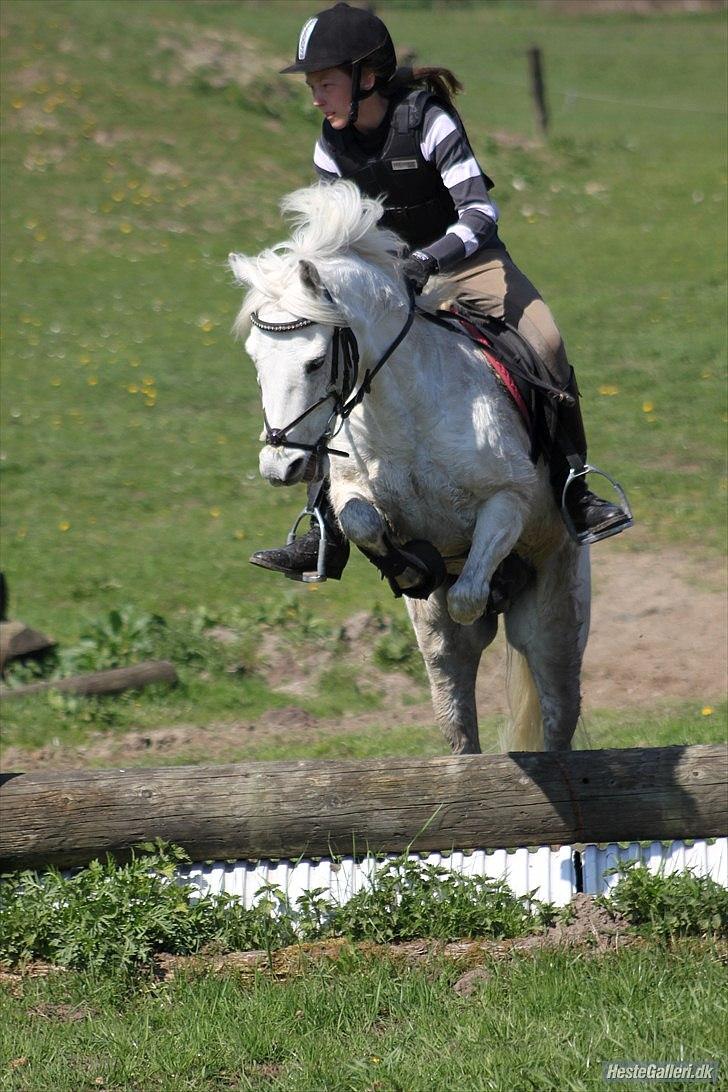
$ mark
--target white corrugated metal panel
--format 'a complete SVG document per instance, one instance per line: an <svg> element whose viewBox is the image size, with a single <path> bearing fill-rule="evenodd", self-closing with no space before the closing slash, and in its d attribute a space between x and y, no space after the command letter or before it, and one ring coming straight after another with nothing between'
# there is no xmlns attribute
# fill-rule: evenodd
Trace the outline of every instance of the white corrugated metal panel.
<svg viewBox="0 0 728 1092"><path fill-rule="evenodd" d="M609 891L618 880L618 876L606 874L620 863L634 860L639 861L653 872L663 872L667 873L690 870L699 876L708 876L723 886L728 887L728 838L721 838L709 843L701 839L688 845L684 841L677 840L670 843L654 842L647 844L632 843L627 846L610 845L603 847L588 845L582 853L584 892L591 894L601 894Z"/></svg>
<svg viewBox="0 0 728 1092"><path fill-rule="evenodd" d="M678 871L690 869L700 876L709 876L728 888L728 839L722 838L710 843L700 840L688 845L683 842L596 846L588 845L581 851L582 883L577 885L573 847L541 847L530 849L460 852L445 855L435 852L426 856L410 855L410 859L441 867L466 876L480 876L505 880L516 896L532 895L541 901L561 906L567 904L579 889L591 894L607 893L618 879L607 872L623 861L640 860L652 870ZM377 860L373 857L290 861L242 861L193 864L179 870L179 877L195 884L201 895L225 893L240 899L248 908L271 886L281 891L293 907L304 892L318 890L341 905L368 885L376 868L386 861L399 859L393 854Z"/></svg>

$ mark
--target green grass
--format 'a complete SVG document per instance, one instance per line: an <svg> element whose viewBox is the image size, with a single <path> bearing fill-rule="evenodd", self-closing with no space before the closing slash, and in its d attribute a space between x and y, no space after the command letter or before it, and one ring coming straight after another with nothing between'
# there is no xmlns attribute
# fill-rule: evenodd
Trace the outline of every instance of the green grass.
<svg viewBox="0 0 728 1092"><path fill-rule="evenodd" d="M584 934L580 950L539 946L544 927L571 914L516 897L502 883L454 874L403 858L382 865L372 884L339 908L312 891L293 911L273 889L250 911L224 896L192 900L189 888L168 882L185 853L162 844L142 846L127 865L96 861L70 875L22 872L3 877L0 911L0 962L25 971L21 978L4 975L0 989L0 1083L14 1089L102 1087L118 1089L260 1087L266 1082L280 1088L587 1088L599 1078L600 1061L686 1059L725 1061L725 977L720 948L728 926L728 892L708 878L652 874L644 867L627 866L602 905L624 915L623 942L636 929L642 943L599 952ZM465 937L496 939L473 991L461 996L451 989L468 963L430 951L422 959L401 962L392 946L376 955L371 945L421 938L457 939ZM211 956L253 948L266 955L269 973L209 969ZM197 954L196 964L161 983L152 971L154 955L160 953ZM48 960L58 969L40 981L29 973L28 960ZM503 939L530 938L531 954L504 951Z"/></svg>
<svg viewBox="0 0 728 1092"><path fill-rule="evenodd" d="M23 982L21 997L0 995L4 1087L17 1090L126 1089L284 1088L293 1090L438 1089L584 1089L601 1087L601 1062L622 1059L714 1059L725 1065L725 972L706 947L692 944L669 949L654 946L586 959L568 952L549 952L488 963L488 977L467 1000L450 988L461 972L453 964L436 959L413 969L351 953L335 965L310 969L303 977L282 984L261 976L251 983L232 974L190 978L183 976L130 998L111 982L84 973Z"/></svg>
<svg viewBox="0 0 728 1092"><path fill-rule="evenodd" d="M74 645L87 618L126 604L167 616L197 607L254 614L267 599L285 600L289 586L247 564L252 550L279 542L304 500L300 493L269 489L257 476L260 405L251 367L229 333L240 298L224 266L228 250L254 253L284 234L276 208L281 195L311 179L310 156L319 122L299 81L276 76L310 10L306 3L134 2L127 0L7 0L3 8L2 433L3 563L12 594L12 614ZM422 60L451 65L467 86L461 109L477 152L496 181L505 241L552 305L564 332L583 392L593 459L625 482L646 540L716 553L723 546L725 217L724 18L719 14L575 16L525 3L449 4L447 12L414 2L381 4L396 41L415 48ZM203 679L190 667L184 688L171 696L137 696L110 718L141 725L242 716L279 700L256 677ZM317 611L333 625L363 606L394 611L388 591L364 559L355 557L343 581L316 592ZM504 143L498 133L533 136L524 51L535 40L544 49L553 119L549 146L525 148ZM321 713L365 708L374 700L334 674L317 700ZM53 728L41 702L8 713L11 739L23 732L42 742ZM29 726L36 711L45 728Z"/></svg>

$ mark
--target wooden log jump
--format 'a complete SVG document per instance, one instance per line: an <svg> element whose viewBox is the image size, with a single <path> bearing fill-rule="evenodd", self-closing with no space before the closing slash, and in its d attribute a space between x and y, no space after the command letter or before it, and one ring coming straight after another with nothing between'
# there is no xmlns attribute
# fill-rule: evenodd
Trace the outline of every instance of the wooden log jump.
<svg viewBox="0 0 728 1092"><path fill-rule="evenodd" d="M408 759L264 762L208 767L143 768L1 775L0 784L0 868L80 865L99 855L127 856L132 845L159 837L184 847L193 860L283 858L375 852L423 851L711 837L727 833L728 746L712 745Z"/></svg>

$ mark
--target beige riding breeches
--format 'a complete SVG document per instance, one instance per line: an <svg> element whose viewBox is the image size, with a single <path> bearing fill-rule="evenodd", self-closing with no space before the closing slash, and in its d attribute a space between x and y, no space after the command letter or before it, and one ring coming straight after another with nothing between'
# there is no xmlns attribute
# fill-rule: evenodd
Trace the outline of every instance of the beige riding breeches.
<svg viewBox="0 0 728 1092"><path fill-rule="evenodd" d="M480 251L446 276L457 285L459 298L481 313L504 319L518 330L543 358L558 385L565 386L570 379L570 368L562 338L550 310L532 284L518 268L505 250L485 250Z"/></svg>

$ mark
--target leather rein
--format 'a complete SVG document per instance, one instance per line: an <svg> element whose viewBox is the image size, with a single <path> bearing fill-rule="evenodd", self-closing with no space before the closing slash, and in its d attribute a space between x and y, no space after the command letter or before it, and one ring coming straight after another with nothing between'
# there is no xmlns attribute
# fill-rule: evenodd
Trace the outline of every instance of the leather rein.
<svg viewBox="0 0 728 1092"><path fill-rule="evenodd" d="M325 454L348 457L348 452L330 448L327 443L340 432L345 421L370 391L373 379L407 335L413 323L415 312L414 294L410 290L408 315L402 328L373 367L366 370L358 389L356 391L359 369L359 348L353 331L347 326L335 326L332 345L329 388L325 394L284 427L271 428L264 408L265 442L269 446L297 449L311 452L318 456ZM289 440L288 435L295 427L329 399L333 399L333 406L324 430L314 445ZM275 323L262 320L255 311L250 314L252 325L265 332L286 333L316 325L316 320L300 318L285 323ZM343 375L342 390L338 390L340 366Z"/></svg>

